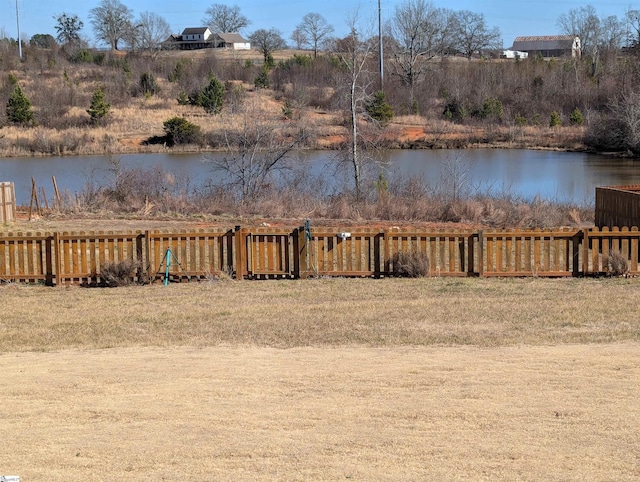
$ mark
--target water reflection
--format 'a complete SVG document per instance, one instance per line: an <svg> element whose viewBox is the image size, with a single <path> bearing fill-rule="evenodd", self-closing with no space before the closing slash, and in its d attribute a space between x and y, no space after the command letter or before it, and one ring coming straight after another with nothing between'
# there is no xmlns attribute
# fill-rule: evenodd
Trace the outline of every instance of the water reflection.
<svg viewBox="0 0 640 482"><path fill-rule="evenodd" d="M405 150L385 152L381 158L384 175L392 182L408 178L418 178L433 188L439 187L446 178L448 169L457 168L465 170L466 187L473 191L501 193L505 191L530 199L538 195L544 199L573 202L583 204L593 204L596 186L611 185L640 184L640 160L612 159L601 155L544 151L487 149L467 150ZM106 185L113 181L112 164L107 156L85 156L77 157L21 158L0 159L0 181L11 181L15 182L18 204L29 204L32 175L40 188L44 187L48 193L52 192L52 176L55 176L60 189L73 193L82 191L87 183ZM220 182L222 175L213 170L211 163L206 162L203 154L133 154L117 156L123 169L158 167L182 180L188 179L191 187L196 188L210 182ZM331 168L337 156L334 152L316 151L298 154L298 164L313 175L329 177L333 186L349 185L351 181L349 169L337 170ZM381 168L377 167L370 172L376 179Z"/></svg>

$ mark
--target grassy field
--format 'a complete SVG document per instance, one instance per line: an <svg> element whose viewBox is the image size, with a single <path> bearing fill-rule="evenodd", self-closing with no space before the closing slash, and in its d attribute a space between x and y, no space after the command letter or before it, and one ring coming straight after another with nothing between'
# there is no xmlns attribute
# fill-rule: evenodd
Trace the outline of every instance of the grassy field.
<svg viewBox="0 0 640 482"><path fill-rule="evenodd" d="M430 279L416 280L363 280L329 279L283 282L219 282L110 289L48 288L11 285L0 287L3 310L0 320L0 430L7 449L0 450L0 475L17 474L30 481L102 480L640 480L640 310L636 302L640 289L638 279Z"/></svg>

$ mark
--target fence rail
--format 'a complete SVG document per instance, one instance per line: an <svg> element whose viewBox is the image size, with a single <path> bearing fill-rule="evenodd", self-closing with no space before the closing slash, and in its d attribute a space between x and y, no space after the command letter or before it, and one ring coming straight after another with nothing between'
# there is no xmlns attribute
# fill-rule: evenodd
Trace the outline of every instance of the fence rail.
<svg viewBox="0 0 640 482"><path fill-rule="evenodd" d="M616 251L629 261L630 274L640 274L640 232L637 227L576 229L564 228L537 230L480 230L418 231L413 229L333 228L306 228L285 229L236 227L231 229L164 231L104 232L0 233L0 281L39 282L49 285L81 284L100 282L104 267L126 260L137 268L129 276L135 281L199 279L226 274L237 279L301 278L313 276L390 276L394 271L394 260L397 253L424 253L430 259L430 274L434 276L578 276L603 274L608 271L607 260Z"/></svg>

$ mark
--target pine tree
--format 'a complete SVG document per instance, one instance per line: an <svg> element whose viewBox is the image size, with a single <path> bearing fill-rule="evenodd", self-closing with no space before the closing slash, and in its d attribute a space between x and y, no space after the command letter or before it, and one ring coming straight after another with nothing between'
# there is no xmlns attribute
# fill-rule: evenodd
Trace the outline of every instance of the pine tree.
<svg viewBox="0 0 640 482"><path fill-rule="evenodd" d="M93 94L91 102L90 107L87 112L90 116L93 123L98 124L109 112L111 105L107 103L105 98L105 94L102 87L98 87Z"/></svg>
<svg viewBox="0 0 640 482"><path fill-rule="evenodd" d="M367 103L366 108L368 114L383 125L385 125L393 118L394 114L392 107L386 102L385 93L382 91L378 91L374 93L373 98Z"/></svg>
<svg viewBox="0 0 640 482"><path fill-rule="evenodd" d="M19 85L15 85L14 89L6 105L6 114L9 122L16 124L27 125L33 124L34 114L30 100L25 95Z"/></svg>
<svg viewBox="0 0 640 482"><path fill-rule="evenodd" d="M198 104L203 107L206 112L210 114L220 114L222 107L224 92L224 86L216 77L212 75L209 83L201 92L198 98Z"/></svg>

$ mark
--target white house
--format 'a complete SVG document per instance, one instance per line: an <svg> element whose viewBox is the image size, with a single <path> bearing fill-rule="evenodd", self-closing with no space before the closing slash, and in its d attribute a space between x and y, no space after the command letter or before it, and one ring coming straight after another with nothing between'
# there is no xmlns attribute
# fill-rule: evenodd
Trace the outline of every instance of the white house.
<svg viewBox="0 0 640 482"><path fill-rule="evenodd" d="M223 48L235 50L250 50L250 42L245 39L238 33L216 33L214 36L215 40L214 41L216 48Z"/></svg>

